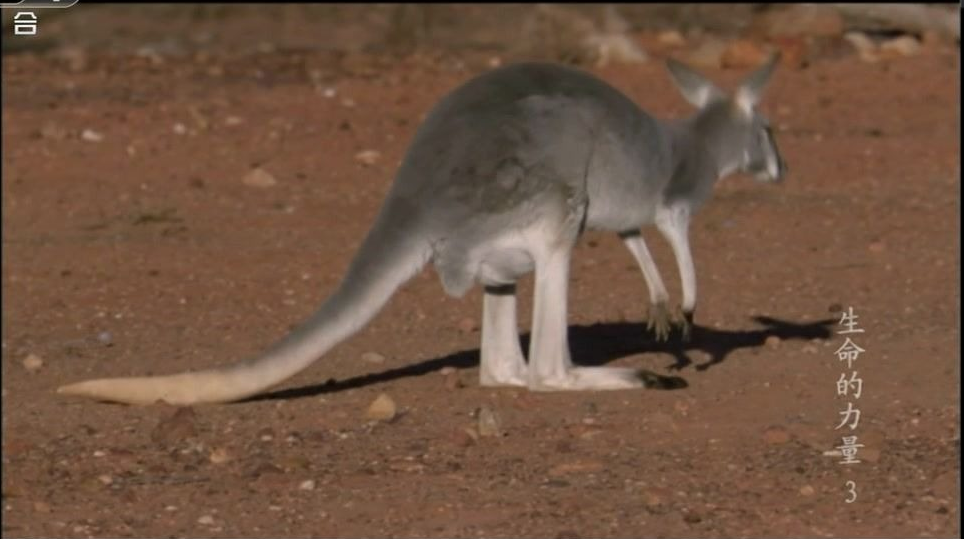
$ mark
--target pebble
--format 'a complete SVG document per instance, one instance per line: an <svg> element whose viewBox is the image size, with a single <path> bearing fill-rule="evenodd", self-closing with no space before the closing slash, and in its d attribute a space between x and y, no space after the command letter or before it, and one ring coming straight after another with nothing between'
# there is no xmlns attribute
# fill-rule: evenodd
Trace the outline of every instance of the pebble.
<svg viewBox="0 0 964 539"><path fill-rule="evenodd" d="M577 473L597 473L606 468L602 462L590 460L589 461L581 460L561 464L554 467L549 470L548 475L554 477Z"/></svg>
<svg viewBox="0 0 964 539"><path fill-rule="evenodd" d="M462 382L460 374L458 370L450 367L446 367L452 369L443 375L444 379L444 385L446 389L451 391L459 389L465 386L463 382Z"/></svg>
<svg viewBox="0 0 964 539"><path fill-rule="evenodd" d="M770 348L776 348L780 346L782 340L779 336L773 335L769 335L765 340L765 345Z"/></svg>
<svg viewBox="0 0 964 539"><path fill-rule="evenodd" d="M763 435L763 439L767 444L774 445L781 445L790 441L790 434L786 429L780 426L774 426L766 429Z"/></svg>
<svg viewBox="0 0 964 539"><path fill-rule="evenodd" d="M364 165L368 166L372 166L376 164L381 158L381 152L374 150L362 150L354 155L355 160Z"/></svg>
<svg viewBox="0 0 964 539"><path fill-rule="evenodd" d="M233 127L239 125L243 123L243 119L237 116L232 115L225 117L224 122L225 126Z"/></svg>
<svg viewBox="0 0 964 539"><path fill-rule="evenodd" d="M299 484L299 490L309 491L314 490L316 486L316 482L310 479L303 481Z"/></svg>
<svg viewBox="0 0 964 539"><path fill-rule="evenodd" d="M878 253L882 252L886 250L886 244L881 241L876 241L868 244L868 250L874 253Z"/></svg>
<svg viewBox="0 0 964 539"><path fill-rule="evenodd" d="M662 45L669 47L680 47L686 45L686 38L678 31L674 30L670 30L659 33L656 40Z"/></svg>
<svg viewBox="0 0 964 539"><path fill-rule="evenodd" d="M42 358L34 354L29 354L22 362L23 366L27 371L32 373L37 371L43 366L44 362Z"/></svg>
<svg viewBox="0 0 964 539"><path fill-rule="evenodd" d="M275 177L260 167L255 167L243 177L242 181L245 185L262 188L276 185L277 181Z"/></svg>
<svg viewBox="0 0 964 539"><path fill-rule="evenodd" d="M84 129L79 137L84 141L89 142L98 143L104 140L104 136L100 133L91 129Z"/></svg>
<svg viewBox="0 0 964 539"><path fill-rule="evenodd" d="M470 333L474 332L478 330L478 324L475 319L470 317L466 317L461 319L458 323L458 327L461 332L466 333Z"/></svg>
<svg viewBox="0 0 964 539"><path fill-rule="evenodd" d="M216 448L212 450L209 456L209 461L214 464L217 465L223 464L231 460L231 457L227 450L223 448Z"/></svg>
<svg viewBox="0 0 964 539"><path fill-rule="evenodd" d="M721 65L726 68L740 69L744 69L761 65L767 60L769 53L759 44L751 40L743 39L738 39L728 44L722 54L720 60Z"/></svg>
<svg viewBox="0 0 964 539"><path fill-rule="evenodd" d="M810 496L814 495L816 491L815 490L813 486L809 485L805 485L801 487L800 487L799 491L801 495L806 496Z"/></svg>
<svg viewBox="0 0 964 539"><path fill-rule="evenodd" d="M110 485L113 483L113 479L110 475L106 474L103 474L98 476L98 481L99 481L106 486L106 485Z"/></svg>
<svg viewBox="0 0 964 539"><path fill-rule="evenodd" d="M887 41L881 44L879 48L880 52L903 56L914 56L921 52L921 44L915 37L904 35Z"/></svg>
<svg viewBox="0 0 964 539"><path fill-rule="evenodd" d="M214 518L210 515L204 515L200 517L199 517L197 521L199 524L204 525L213 525L215 521L214 522Z"/></svg>
<svg viewBox="0 0 964 539"><path fill-rule="evenodd" d="M178 122L173 125L172 130L175 134L179 135L183 135L187 133L188 130L186 126L182 123Z"/></svg>
<svg viewBox="0 0 964 539"><path fill-rule="evenodd" d="M726 44L720 40L715 38L711 38L706 40L702 43L692 52L686 58L689 63L697 67L714 68L719 68L721 64L721 59L723 54L726 49Z"/></svg>
<svg viewBox="0 0 964 539"><path fill-rule="evenodd" d="M41 138L53 140L62 140L66 138L68 134L66 129L52 123L46 123L40 128L39 133Z"/></svg>
<svg viewBox="0 0 964 539"><path fill-rule="evenodd" d="M44 502L40 501L33 502L33 507L36 512L45 513L50 513L51 509L50 505Z"/></svg>
<svg viewBox="0 0 964 539"><path fill-rule="evenodd" d="M372 402L367 411L367 417L373 420L390 422L397 416L397 408L396 404L392 398L383 392Z"/></svg>
<svg viewBox="0 0 964 539"><path fill-rule="evenodd" d="M453 430L448 439L458 447L468 447L475 444L479 436L478 432L472 427L465 427L465 428Z"/></svg>
<svg viewBox="0 0 964 539"><path fill-rule="evenodd" d="M809 354L815 354L819 352L818 348L815 346L811 344L806 344L802 349L803 352Z"/></svg>
<svg viewBox="0 0 964 539"><path fill-rule="evenodd" d="M485 405L477 410L478 432L481 437L495 437L502 436L501 419L495 411Z"/></svg>
<svg viewBox="0 0 964 539"><path fill-rule="evenodd" d="M386 358L380 354L373 352L366 352L362 354L361 359L366 362L373 364L383 364L386 360Z"/></svg>
<svg viewBox="0 0 964 539"><path fill-rule="evenodd" d="M97 339L101 344L108 345L112 344L112 337L111 333L107 331L103 331L98 334Z"/></svg>

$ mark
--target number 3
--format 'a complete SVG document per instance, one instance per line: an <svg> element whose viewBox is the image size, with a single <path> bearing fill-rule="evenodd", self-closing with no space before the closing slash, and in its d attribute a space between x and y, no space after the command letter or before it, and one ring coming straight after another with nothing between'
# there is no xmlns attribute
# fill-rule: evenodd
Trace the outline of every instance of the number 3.
<svg viewBox="0 0 964 539"><path fill-rule="evenodd" d="M853 481L848 481L844 484L846 484L848 490L846 491L852 496L844 501L846 503L853 503L857 498L856 483Z"/></svg>

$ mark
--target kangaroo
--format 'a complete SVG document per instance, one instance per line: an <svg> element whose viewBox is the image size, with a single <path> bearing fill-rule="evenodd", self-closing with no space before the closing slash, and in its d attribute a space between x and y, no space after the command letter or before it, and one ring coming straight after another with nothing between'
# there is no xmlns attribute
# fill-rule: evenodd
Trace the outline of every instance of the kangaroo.
<svg viewBox="0 0 964 539"><path fill-rule="evenodd" d="M779 182L787 170L767 121L755 108L780 56L776 53L729 95L683 63L667 59L668 71L685 98L699 110L686 119L660 120L649 115L619 91L593 75L576 69L548 63L519 63L492 70L461 85L437 103L417 130L381 209L342 281L318 310L286 337L255 357L218 368L163 376L97 379L59 387L58 393L133 404L164 402L175 405L234 401L253 396L306 368L373 318L397 289L432 261L446 293L460 298L477 282L484 287L479 380L482 386L522 386L537 391L568 390L609 390L646 387L641 371L630 368L574 366L567 339L567 291L571 252L585 228L617 232L640 266L650 294L649 326L659 340L667 339L674 325L687 337L696 306L696 278L687 234L691 216L710 196L716 180L736 172L746 172L765 182ZM682 283L682 301L672 314L667 307L668 293L639 230L653 223L672 247ZM534 270L534 309L528 363L523 355L518 334L515 288L516 280Z"/></svg>

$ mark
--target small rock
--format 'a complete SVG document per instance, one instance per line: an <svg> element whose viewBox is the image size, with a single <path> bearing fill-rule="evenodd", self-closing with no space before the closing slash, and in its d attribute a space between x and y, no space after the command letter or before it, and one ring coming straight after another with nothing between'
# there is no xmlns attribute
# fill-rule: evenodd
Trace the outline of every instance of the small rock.
<svg viewBox="0 0 964 539"><path fill-rule="evenodd" d="M97 338L100 343L106 346L112 345L112 337L111 333L107 331L103 331L98 334Z"/></svg>
<svg viewBox="0 0 964 539"><path fill-rule="evenodd" d="M802 349L803 352L809 354L817 354L820 350L815 346L811 344L806 344Z"/></svg>
<svg viewBox="0 0 964 539"><path fill-rule="evenodd" d="M309 479L302 481L299 485L299 490L309 491L314 490L316 486L316 481Z"/></svg>
<svg viewBox="0 0 964 539"><path fill-rule="evenodd" d="M24 368L29 372L33 373L37 371L43 367L44 362L41 357L31 353L27 357L23 359L22 363Z"/></svg>
<svg viewBox="0 0 964 539"><path fill-rule="evenodd" d="M481 437L495 437L502 436L501 419L495 411L485 405L477 410L478 432Z"/></svg>
<svg viewBox="0 0 964 539"><path fill-rule="evenodd" d="M397 416L397 407L393 399L383 392L372 402L367 411L367 417L373 420L390 422Z"/></svg>
<svg viewBox="0 0 964 539"><path fill-rule="evenodd" d="M381 158L381 153L376 150L364 150L359 152L354 156L355 160L366 166L372 166L376 164Z"/></svg>
<svg viewBox="0 0 964 539"><path fill-rule="evenodd" d="M701 43L697 48L686 57L687 61L694 66L708 68L719 68L721 65L721 61L723 54L726 49L726 44L721 40L714 38L709 38Z"/></svg>
<svg viewBox="0 0 964 539"><path fill-rule="evenodd" d="M773 426L765 430L763 436L765 443L772 445L781 445L790 441L790 435L785 428L778 426Z"/></svg>
<svg viewBox="0 0 964 539"><path fill-rule="evenodd" d="M447 390L453 391L465 387L461 379L460 374L458 370L453 368L453 369L444 375L444 385Z"/></svg>
<svg viewBox="0 0 964 539"><path fill-rule="evenodd" d="M500 67L503 63L501 58L496 56L488 59L487 64L490 68L494 69Z"/></svg>
<svg viewBox="0 0 964 539"><path fill-rule="evenodd" d="M337 91L335 88L329 87L324 89L322 92L322 95L326 98L333 98L337 95Z"/></svg>
<svg viewBox="0 0 964 539"><path fill-rule="evenodd" d="M780 346L782 340L779 336L773 335L769 335L771 336L766 337L764 344L770 348L776 348Z"/></svg>
<svg viewBox="0 0 964 539"><path fill-rule="evenodd" d="M245 185L262 188L276 185L277 181L272 174L259 167L255 167L243 177L242 181Z"/></svg>
<svg viewBox="0 0 964 539"><path fill-rule="evenodd" d="M801 487L800 487L799 491L801 495L806 496L810 496L814 495L816 491L815 490L813 486L809 485L805 485Z"/></svg>
<svg viewBox="0 0 964 539"><path fill-rule="evenodd" d="M98 481L105 485L105 486L110 485L113 483L113 479L110 475L106 474L103 474L98 476Z"/></svg>
<svg viewBox="0 0 964 539"><path fill-rule="evenodd" d="M39 501L33 502L33 507L36 512L43 513L50 513L51 509L50 505L45 502Z"/></svg>
<svg viewBox="0 0 964 539"><path fill-rule="evenodd" d="M921 50L921 44L914 36L905 35L887 41L881 44L879 48L881 53L890 56L913 56L919 54Z"/></svg>
<svg viewBox="0 0 964 539"><path fill-rule="evenodd" d="M383 364L386 360L386 358L380 354L373 352L366 352L362 354L361 359L366 362L373 364Z"/></svg>
<svg viewBox="0 0 964 539"><path fill-rule="evenodd" d="M349 98L343 98L340 102L341 105L346 108L353 108L356 106L356 102L353 99Z"/></svg>
<svg viewBox="0 0 964 539"><path fill-rule="evenodd" d="M172 130L175 134L180 135L185 135L188 131L187 127L182 123L178 122L173 125Z"/></svg>
<svg viewBox="0 0 964 539"><path fill-rule="evenodd" d="M209 461L216 465L220 465L225 463L231 460L231 457L227 450L223 448L216 448L212 450L209 456Z"/></svg>
<svg viewBox="0 0 964 539"><path fill-rule="evenodd" d="M664 31L658 34L657 39L658 43L667 47L681 47L686 45L686 39L681 33L675 30L670 30L668 31Z"/></svg>
<svg viewBox="0 0 964 539"><path fill-rule="evenodd" d="M478 325L475 319L470 317L462 318L458 323L458 327L461 332L466 333L470 333L474 332L478 330Z"/></svg>
<svg viewBox="0 0 964 539"><path fill-rule="evenodd" d="M868 250L871 252L878 253L883 252L886 248L886 244L881 241L874 241L868 245Z"/></svg>
<svg viewBox="0 0 964 539"><path fill-rule="evenodd" d="M554 477L578 473L597 473L603 470L605 467L603 463L598 461L588 461L580 460L561 464L554 467L548 471L548 475Z"/></svg>
<svg viewBox="0 0 964 539"><path fill-rule="evenodd" d="M243 124L243 119L237 116L232 115L228 116L224 119L224 125L230 127L234 127Z"/></svg>
<svg viewBox="0 0 964 539"><path fill-rule="evenodd" d="M210 515L204 515L200 517L199 517L197 521L199 524L208 526L214 524L214 518Z"/></svg>
<svg viewBox="0 0 964 539"><path fill-rule="evenodd" d="M872 39L862 32L849 32L844 35L844 39L856 50L861 60L868 62L876 62L878 58L877 54L878 52L876 43Z"/></svg>
<svg viewBox="0 0 964 539"><path fill-rule="evenodd" d="M743 39L738 39L728 44L722 54L720 60L721 65L725 68L736 69L744 69L758 66L763 64L769 58L769 52L761 45L751 40Z"/></svg>
<svg viewBox="0 0 964 539"><path fill-rule="evenodd" d="M98 143L104 140L104 136L100 133L91 129L84 129L80 136L81 140L88 142Z"/></svg>
<svg viewBox="0 0 964 539"><path fill-rule="evenodd" d="M686 513L683 517L684 522L691 524L696 524L702 522L702 517L696 512L691 511Z"/></svg>
<svg viewBox="0 0 964 539"><path fill-rule="evenodd" d="M464 427L466 428L453 430L448 438L451 443L458 447L468 447L475 444L479 436L473 427Z"/></svg>
<svg viewBox="0 0 964 539"><path fill-rule="evenodd" d="M64 140L68 135L67 130L53 123L46 123L39 129L39 136L42 138L52 140Z"/></svg>

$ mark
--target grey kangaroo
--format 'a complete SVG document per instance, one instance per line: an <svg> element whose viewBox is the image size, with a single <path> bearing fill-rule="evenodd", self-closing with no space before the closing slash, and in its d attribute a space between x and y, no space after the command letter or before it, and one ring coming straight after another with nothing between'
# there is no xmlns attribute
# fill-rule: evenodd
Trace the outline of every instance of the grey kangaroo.
<svg viewBox="0 0 964 539"><path fill-rule="evenodd" d="M729 95L685 65L668 59L668 71L686 99L699 110L682 120L659 120L649 115L612 86L581 70L543 63L520 63L493 70L466 82L440 101L419 127L378 216L338 288L307 321L258 356L221 367L165 376L98 379L59 387L59 393L140 405L163 401L176 405L233 401L254 395L300 372L371 320L398 288L432 261L447 293L459 298L477 282L484 286L480 381L483 386L524 386L532 390L606 390L645 387L642 374L633 368L581 367L571 361L567 337L567 290L571 251L585 228L617 232L640 266L650 294L649 327L664 341L675 324L687 335L696 305L695 271L687 236L691 216L710 196L716 180L735 172L747 172L766 182L780 181L787 171L766 119L755 108L780 56L774 55ZM671 313L667 306L668 294L639 229L654 224L672 247L682 283L682 303ZM519 342L514 282L530 271L535 271L532 333L527 363Z"/></svg>

